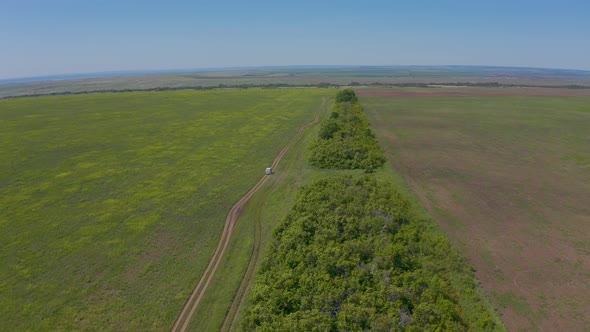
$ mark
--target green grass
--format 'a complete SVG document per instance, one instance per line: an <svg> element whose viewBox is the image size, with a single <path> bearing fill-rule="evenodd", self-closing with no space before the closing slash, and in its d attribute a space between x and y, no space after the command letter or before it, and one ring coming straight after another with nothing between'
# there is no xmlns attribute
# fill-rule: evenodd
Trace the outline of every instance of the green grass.
<svg viewBox="0 0 590 332"><path fill-rule="evenodd" d="M264 169L301 125L311 120L324 97L332 94L330 90L309 89L293 90L250 90L151 92L30 98L0 101L0 239L2 246L0 253L0 300L2 325L17 330L56 330L89 329L126 330L169 329L204 269L217 243L227 211L263 174Z"/></svg>

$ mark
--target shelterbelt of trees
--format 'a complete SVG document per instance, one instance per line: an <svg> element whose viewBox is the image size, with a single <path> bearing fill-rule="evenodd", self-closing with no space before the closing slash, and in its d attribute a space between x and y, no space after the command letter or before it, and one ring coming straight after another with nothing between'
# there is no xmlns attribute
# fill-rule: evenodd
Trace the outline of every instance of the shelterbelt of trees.
<svg viewBox="0 0 590 332"><path fill-rule="evenodd" d="M244 313L241 328L246 331L397 331L506 331L501 320L478 285L472 271L432 220L420 217L415 208L390 182L377 180L375 174L347 174L326 177L301 188L289 213L275 229L273 243L258 272L256 280L249 294L249 304ZM371 133L369 125L352 90L343 90L338 93L332 117L321 125L320 136L311 149L311 162L325 168L363 168L370 170L384 164L383 154Z"/></svg>
<svg viewBox="0 0 590 332"><path fill-rule="evenodd" d="M308 159L310 164L321 168L354 169L363 169L370 171L381 166L385 161L384 153L379 146L361 106L353 90L345 89L338 92L330 118L324 121L321 126L318 138L312 143L308 152Z"/></svg>
<svg viewBox="0 0 590 332"><path fill-rule="evenodd" d="M258 277L250 293L251 304L244 317L243 330L282 331L358 331L363 330L386 331L398 330L413 331L456 331L501 329L494 318L494 313L477 296L477 284L469 268L443 235L424 227L425 222L417 219L409 202L389 183L377 181L373 174L355 177L349 175L325 178L300 189L295 203L288 215L275 230L275 240L259 271ZM471 296L469 309L461 298L466 294ZM451 280L461 280L459 289ZM466 310L471 310L471 315L466 315Z"/></svg>

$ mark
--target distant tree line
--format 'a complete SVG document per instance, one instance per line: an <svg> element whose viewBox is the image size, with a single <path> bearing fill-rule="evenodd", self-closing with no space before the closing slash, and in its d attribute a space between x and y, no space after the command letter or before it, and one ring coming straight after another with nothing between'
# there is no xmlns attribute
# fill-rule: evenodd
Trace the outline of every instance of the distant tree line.
<svg viewBox="0 0 590 332"><path fill-rule="evenodd" d="M417 219L409 202L389 183L377 181L374 175L366 175L356 178L349 175L322 179L300 189L290 212L276 228L271 247L261 265L249 295L250 303L244 314L241 328L245 330L278 331L395 331L491 331L504 329L491 306L484 303L469 268L443 235L425 226L425 222ZM466 294L470 294L469 301L464 301Z"/></svg>
<svg viewBox="0 0 590 332"><path fill-rule="evenodd" d="M309 147L308 160L311 165L323 168L352 169L365 169L369 172L381 166L385 161L384 153L378 144L356 95L352 89L342 89L337 94L330 118L322 122L318 137Z"/></svg>
<svg viewBox="0 0 590 332"><path fill-rule="evenodd" d="M112 93L162 91L191 90L241 89L259 88L266 89L289 88L337 88L349 86L368 86L391 87L406 87L429 88L435 88L435 86L458 86L481 87L512 87L535 88L550 88L573 89L590 89L590 85L579 85L575 84L565 85L545 85L523 84L507 84L495 82L481 82L477 83L467 82L420 83L383 83L379 82L365 83L361 83L353 81L347 84L324 82L313 84L296 84L280 83L258 84L221 84L210 86L190 86L168 87L112 89L103 89L79 91L63 91L43 93L35 93L11 96L0 97L2 99L49 96L72 95L96 93Z"/></svg>
<svg viewBox="0 0 590 332"><path fill-rule="evenodd" d="M278 83L272 83L268 84L221 84L210 86L190 86L168 87L141 88L135 89L103 89L79 91L64 91L44 93L25 94L21 95L0 97L0 99L7 99L31 97L52 96L89 94L96 93L116 93L135 92L168 91L191 90L207 90L230 89L266 89L289 88L336 88L340 86L335 84L327 83L297 85Z"/></svg>

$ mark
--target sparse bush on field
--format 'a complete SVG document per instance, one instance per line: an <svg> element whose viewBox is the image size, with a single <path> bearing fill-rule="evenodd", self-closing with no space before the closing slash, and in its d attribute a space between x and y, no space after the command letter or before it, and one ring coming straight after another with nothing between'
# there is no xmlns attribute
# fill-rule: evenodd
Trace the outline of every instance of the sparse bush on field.
<svg viewBox="0 0 590 332"><path fill-rule="evenodd" d="M348 102L353 103L358 102L358 98L356 96L355 92L351 89L343 89L338 92L336 96L336 103L341 103Z"/></svg>

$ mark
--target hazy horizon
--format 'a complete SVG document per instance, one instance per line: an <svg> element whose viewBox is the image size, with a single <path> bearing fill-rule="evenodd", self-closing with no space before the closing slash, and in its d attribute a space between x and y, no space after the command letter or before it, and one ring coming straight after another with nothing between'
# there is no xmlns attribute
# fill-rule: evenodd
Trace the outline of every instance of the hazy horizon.
<svg viewBox="0 0 590 332"><path fill-rule="evenodd" d="M0 84L27 83L37 82L82 79L117 77L128 77L150 75L163 75L209 73L215 73L237 71L255 71L274 70L278 71L295 69L308 70L328 70L373 69L382 69L386 70L395 69L419 70L423 69L440 70L447 69L450 73L452 68L456 70L472 68L474 70L478 68L482 69L515 70L533 70L546 71L546 73L540 73L540 75L546 75L553 71L562 71L581 74L585 77L590 75L590 70L583 70L563 68L521 67L501 66L471 65L384 65L380 66L366 65L279 65L275 66L226 67L214 68L186 68L131 70L108 71L98 72L85 72L37 76L4 78L0 78Z"/></svg>
<svg viewBox="0 0 590 332"><path fill-rule="evenodd" d="M272 2L213 4L179 0L172 5L159 1L127 1L123 3L109 0L98 3L84 3L70 0L44 1L16 1L8 0L0 13L0 36L3 41L3 50L0 54L0 80L37 77L127 71L205 70L209 68L334 65L339 66L488 66L583 70L590 71L590 44L587 40L590 28L586 15L590 10L590 3L583 1L535 1L480 3L460 0L443 3L431 0L414 3L391 3L384 1L374 1L369 4L349 1L303 2L284 4Z"/></svg>

